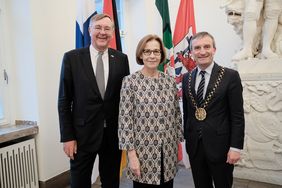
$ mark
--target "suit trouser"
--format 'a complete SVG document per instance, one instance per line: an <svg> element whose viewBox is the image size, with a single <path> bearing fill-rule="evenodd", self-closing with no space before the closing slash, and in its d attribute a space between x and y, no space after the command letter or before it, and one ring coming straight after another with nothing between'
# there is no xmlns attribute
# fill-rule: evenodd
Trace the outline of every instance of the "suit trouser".
<svg viewBox="0 0 282 188"><path fill-rule="evenodd" d="M230 188L232 187L233 179L233 175L234 165L229 165L231 164L224 162L226 161L220 162L212 162L208 159L201 139L200 138L198 145L197 151L194 157L193 158L189 158L192 171L193 179L194 180L195 188L213 188L214 186L217 188ZM186 142L186 150L187 148L187 144L190 144Z"/></svg>
<svg viewBox="0 0 282 188"><path fill-rule="evenodd" d="M80 151L78 147L78 151L75 157L75 159L70 161L71 167L71 188L91 188L91 177L94 163L97 153L99 156L99 171L100 179L102 184L102 188L119 188L120 170L121 152L118 148L118 144L116 148L111 148L113 144L112 145L113 139L107 133L107 131L104 131L103 140L100 148L98 152L90 152L81 150Z"/></svg>

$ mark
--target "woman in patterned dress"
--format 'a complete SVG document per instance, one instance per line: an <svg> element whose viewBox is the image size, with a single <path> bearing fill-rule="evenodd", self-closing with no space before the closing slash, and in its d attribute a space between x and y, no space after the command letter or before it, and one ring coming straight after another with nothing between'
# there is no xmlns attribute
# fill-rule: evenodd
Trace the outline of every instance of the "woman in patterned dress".
<svg viewBox="0 0 282 188"><path fill-rule="evenodd" d="M121 93L118 136L119 136L119 149L127 151L128 160L127 177L133 181L133 188L148 188L152 187L173 188L173 180L177 172L178 152L178 144L183 140L183 136L181 114L178 101L176 84L173 78L163 73L158 71L158 65L165 60L165 49L161 39L156 35L148 35L140 40L136 50L136 59L138 64L143 65L142 69L124 78L122 86Z"/></svg>

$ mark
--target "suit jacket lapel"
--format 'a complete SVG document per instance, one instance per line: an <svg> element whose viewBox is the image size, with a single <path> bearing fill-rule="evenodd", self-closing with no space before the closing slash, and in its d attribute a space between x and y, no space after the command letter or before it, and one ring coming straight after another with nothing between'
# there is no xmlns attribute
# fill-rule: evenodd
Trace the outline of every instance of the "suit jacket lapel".
<svg viewBox="0 0 282 188"><path fill-rule="evenodd" d="M214 87L215 82L218 77L220 70L220 66L219 66L215 63L211 73L210 81L209 81L205 97L205 99L207 95Z"/></svg>
<svg viewBox="0 0 282 188"><path fill-rule="evenodd" d="M195 68L192 72L191 75L192 73L191 77L192 75L191 82L191 90L192 94L194 97L195 98L196 97L195 86L197 71L199 69Z"/></svg>
<svg viewBox="0 0 282 188"><path fill-rule="evenodd" d="M94 71L91 60L89 47L87 47L83 52L81 59L82 57L82 64L85 72L90 81L90 83L92 83L91 87L94 91L96 93L101 96L101 94L100 94L96 79L94 72Z"/></svg>

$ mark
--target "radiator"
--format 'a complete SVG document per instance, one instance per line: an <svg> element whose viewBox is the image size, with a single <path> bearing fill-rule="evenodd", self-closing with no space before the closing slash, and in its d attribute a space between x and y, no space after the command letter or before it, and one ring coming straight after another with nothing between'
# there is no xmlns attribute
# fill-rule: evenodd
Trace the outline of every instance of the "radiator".
<svg viewBox="0 0 282 188"><path fill-rule="evenodd" d="M34 138L28 140L17 143L6 147L0 148L0 188L39 188L38 173L36 155L35 142Z"/></svg>

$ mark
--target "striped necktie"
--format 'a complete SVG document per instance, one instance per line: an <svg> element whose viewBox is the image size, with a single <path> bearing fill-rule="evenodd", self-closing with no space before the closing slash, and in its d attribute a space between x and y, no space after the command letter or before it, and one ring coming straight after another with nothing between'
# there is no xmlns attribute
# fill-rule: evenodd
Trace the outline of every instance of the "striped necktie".
<svg viewBox="0 0 282 188"><path fill-rule="evenodd" d="M204 92L205 80L205 75L206 71L200 71L201 79L201 80L198 87L197 92L197 99L199 107L202 107L204 102L204 95L203 97Z"/></svg>

